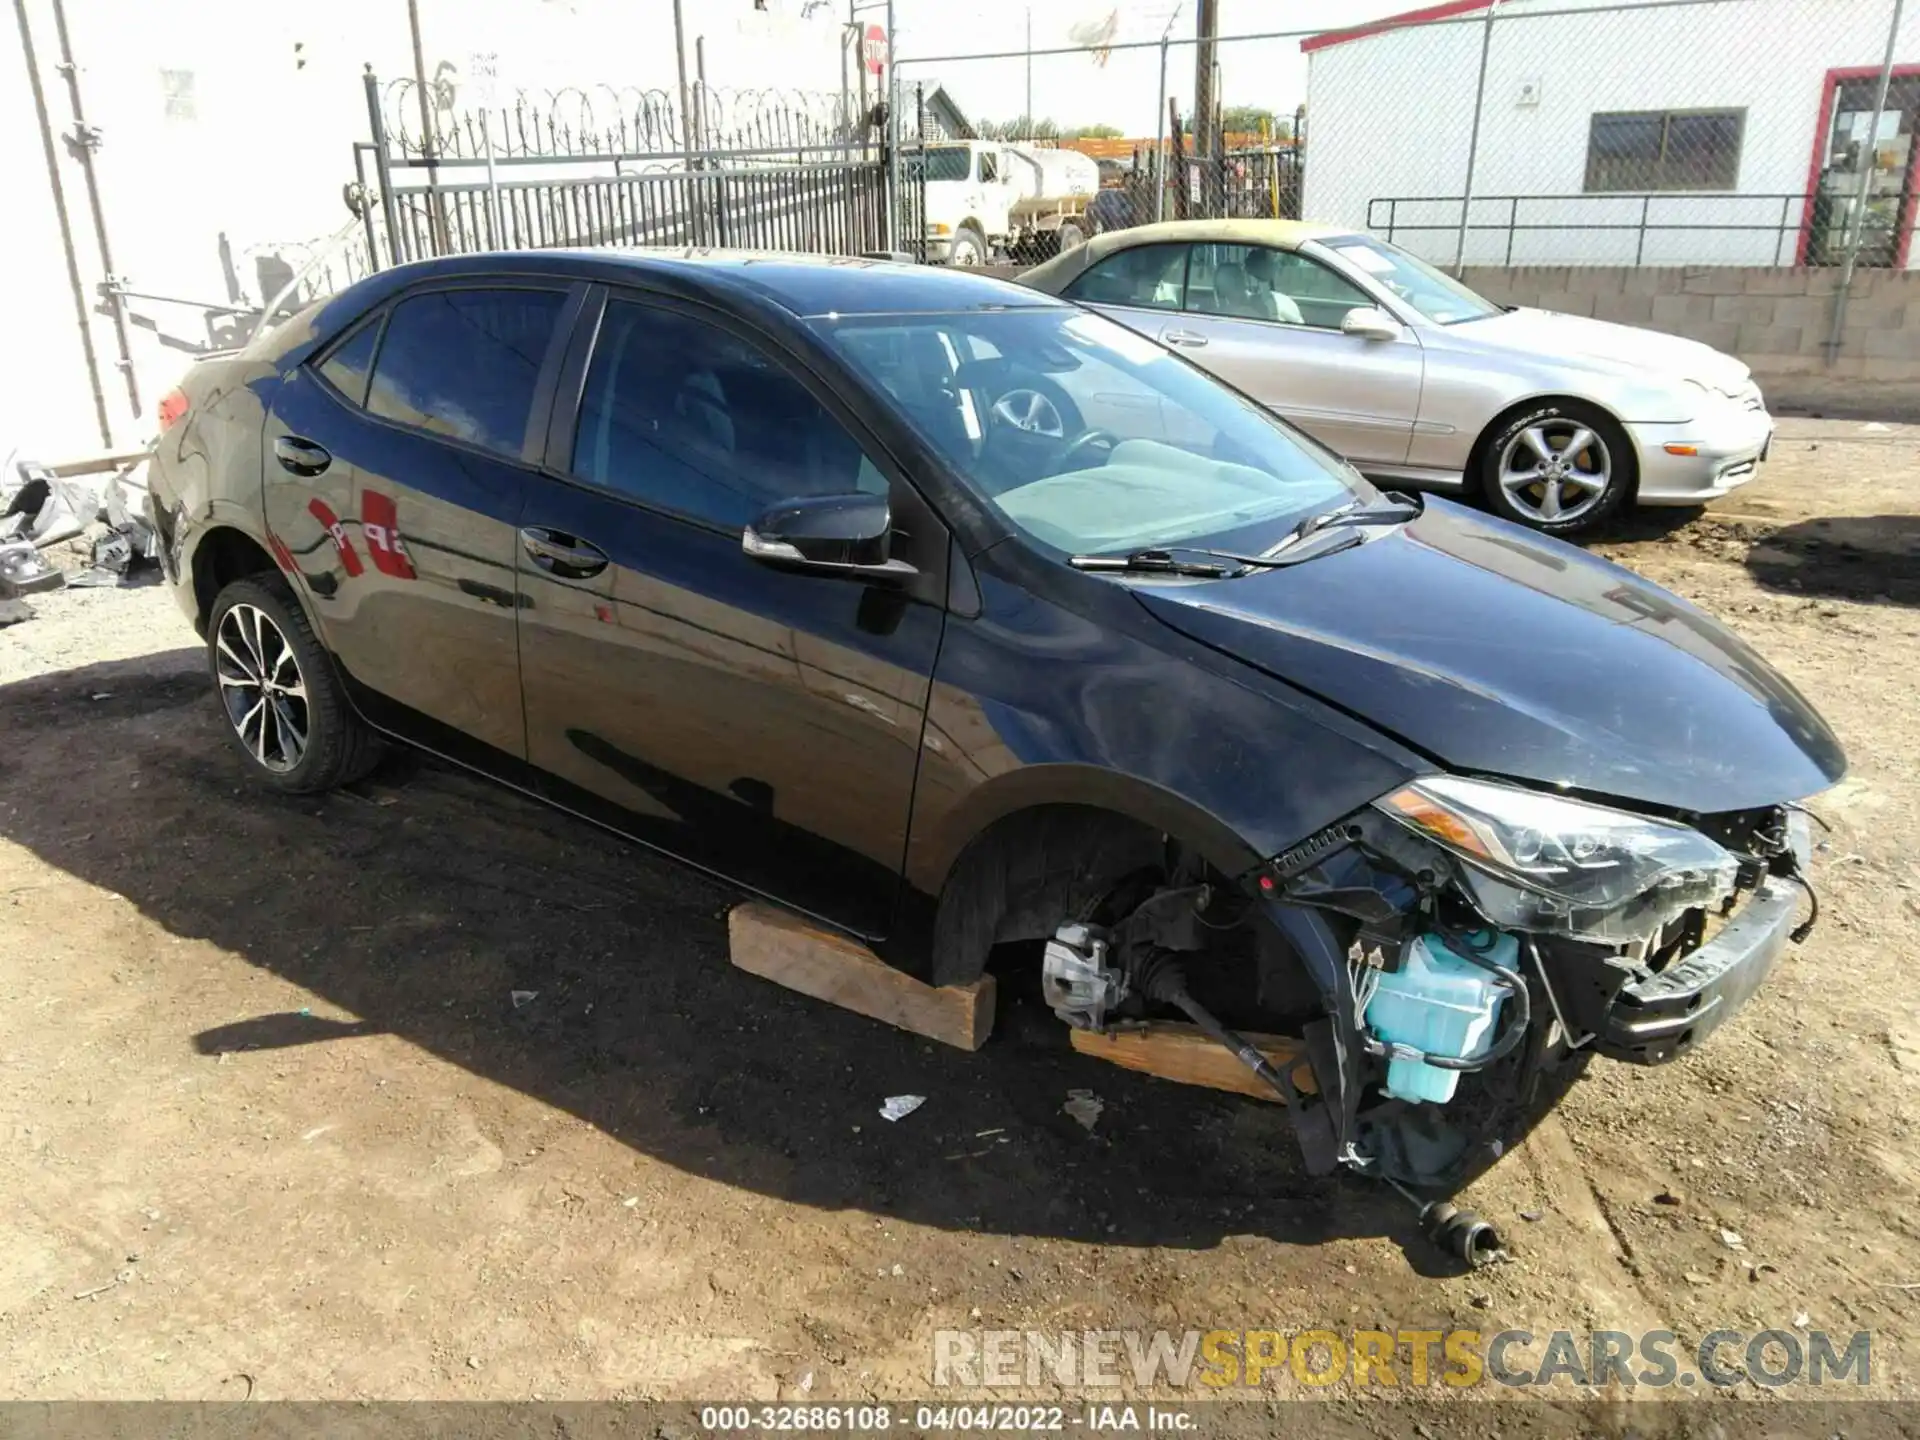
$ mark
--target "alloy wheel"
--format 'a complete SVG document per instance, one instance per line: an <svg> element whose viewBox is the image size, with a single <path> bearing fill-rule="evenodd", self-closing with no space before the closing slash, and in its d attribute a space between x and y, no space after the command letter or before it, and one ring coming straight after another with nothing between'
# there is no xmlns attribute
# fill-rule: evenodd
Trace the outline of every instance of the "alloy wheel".
<svg viewBox="0 0 1920 1440"><path fill-rule="evenodd" d="M1499 460L1498 482L1512 507L1523 517L1534 522L1561 524L1576 520L1599 505L1613 478L1612 458L1604 441L1590 428L1571 421L1555 419L1523 429L1508 441Z"/></svg>
<svg viewBox="0 0 1920 1440"><path fill-rule="evenodd" d="M1048 397L1037 390L1023 388L1006 392L992 406L991 413L996 419L1020 432L1055 439L1065 438L1065 424L1058 408Z"/></svg>
<svg viewBox="0 0 1920 1440"><path fill-rule="evenodd" d="M237 603L224 612L216 633L216 668L224 710L244 746L260 765L276 774L293 770L307 750L311 721L305 680L292 646L271 616L253 604Z"/></svg>

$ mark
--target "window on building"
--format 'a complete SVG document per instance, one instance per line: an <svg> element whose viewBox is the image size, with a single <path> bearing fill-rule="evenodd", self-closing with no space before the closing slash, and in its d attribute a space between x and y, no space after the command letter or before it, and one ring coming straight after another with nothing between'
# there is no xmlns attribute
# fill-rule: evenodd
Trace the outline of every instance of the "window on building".
<svg viewBox="0 0 1920 1440"><path fill-rule="evenodd" d="M1746 111L1742 109L1597 113L1592 118L1584 189L1590 193L1710 190L1731 190L1737 185Z"/></svg>
<svg viewBox="0 0 1920 1440"><path fill-rule="evenodd" d="M539 373L552 339L564 297L561 292L517 289L459 289L422 293L401 301L389 315L366 406L373 414L511 456L521 454Z"/></svg>
<svg viewBox="0 0 1920 1440"><path fill-rule="evenodd" d="M728 332L684 315L618 300L608 303L581 402L572 469L583 480L645 503L735 530L780 501L805 496L887 492L887 483L854 439L803 385L763 352Z"/></svg>

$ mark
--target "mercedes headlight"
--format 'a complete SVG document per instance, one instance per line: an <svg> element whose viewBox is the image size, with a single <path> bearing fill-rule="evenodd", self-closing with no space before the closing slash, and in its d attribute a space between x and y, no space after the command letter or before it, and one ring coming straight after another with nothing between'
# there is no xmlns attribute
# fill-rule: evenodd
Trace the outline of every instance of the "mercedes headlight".
<svg viewBox="0 0 1920 1440"><path fill-rule="evenodd" d="M1716 905L1731 894L1738 869L1736 857L1694 829L1678 823L1506 785L1449 776L1422 778L1374 803L1379 810L1461 860L1460 877L1477 907L1498 928L1555 932L1600 942L1622 942L1648 937L1691 908Z"/></svg>

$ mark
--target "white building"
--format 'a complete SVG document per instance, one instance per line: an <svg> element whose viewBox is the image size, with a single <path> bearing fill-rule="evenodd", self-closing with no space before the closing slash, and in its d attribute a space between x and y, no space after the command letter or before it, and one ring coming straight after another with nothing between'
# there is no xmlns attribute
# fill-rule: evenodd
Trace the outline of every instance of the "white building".
<svg viewBox="0 0 1920 1440"><path fill-rule="evenodd" d="M26 0L25 10L48 114L115 446L135 448L154 433L154 407L208 337L205 305L263 303L260 258L299 264L311 245L349 221L341 187L354 178L354 146L370 134L362 75L368 65L385 81L414 74L408 0L207 0L180 7L146 0ZM0 455L51 459L102 448L42 140L16 25L0 43L0 186L9 197L6 345L0 348ZM673 0L417 0L426 75L463 106L471 100L473 56L497 54L498 93L578 91L602 97L649 88L677 96ZM839 93L843 82L844 0L684 0L688 75L700 54L713 87ZM130 342L142 413L135 416L99 288L105 278L82 172L65 137L75 126L60 54L59 15L64 12L87 122L100 132L95 158L114 271L132 291L205 303L134 302Z"/></svg>
<svg viewBox="0 0 1920 1440"><path fill-rule="evenodd" d="M1919 111L1920 6L1909 5L1897 40L1895 76L1884 113L1869 125L1893 12L1892 0L1459 0L1303 42L1310 67L1304 215L1372 230L1443 264L1460 259L1461 196L1473 196L1463 258L1470 264L1830 264L1858 197L1863 164L1873 167L1862 263L1911 266L1916 121Z"/></svg>

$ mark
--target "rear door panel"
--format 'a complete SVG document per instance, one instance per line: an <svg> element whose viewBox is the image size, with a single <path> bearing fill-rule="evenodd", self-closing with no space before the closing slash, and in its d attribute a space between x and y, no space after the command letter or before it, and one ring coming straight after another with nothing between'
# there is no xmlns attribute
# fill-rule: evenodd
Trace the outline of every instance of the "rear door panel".
<svg viewBox="0 0 1920 1440"><path fill-rule="evenodd" d="M517 530L531 468L524 459L498 454L445 433L463 425L452 401L428 395L375 401L408 420L384 417L360 408L307 365L293 370L277 395L265 433L265 511L272 536L290 559L323 637L353 688L355 700L377 725L442 750L470 742L519 758L525 756L514 621ZM330 459L318 475L291 474L275 457L282 437L320 448ZM570 291L547 287L555 298L554 333L559 336ZM538 371L547 357L534 354L523 362Z"/></svg>

